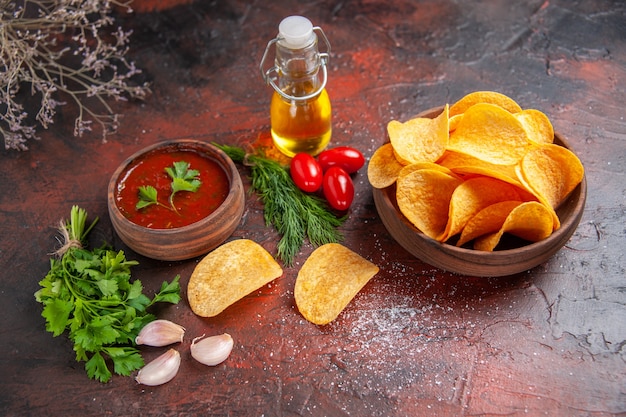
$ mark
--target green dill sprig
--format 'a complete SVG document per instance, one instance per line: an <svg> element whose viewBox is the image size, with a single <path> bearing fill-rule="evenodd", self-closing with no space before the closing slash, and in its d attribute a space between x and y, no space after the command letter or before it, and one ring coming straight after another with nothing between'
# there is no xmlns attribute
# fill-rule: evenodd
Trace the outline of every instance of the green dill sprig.
<svg viewBox="0 0 626 417"><path fill-rule="evenodd" d="M226 145L214 144L228 155L233 161L244 164L250 167L252 188L259 196L264 205L264 219L267 225L273 225L281 237L277 247L277 255L287 266L291 266L306 237L312 245L317 246L341 241L344 236L336 229L343 224L345 217L338 217L330 211L324 200L314 195L303 192L294 184L286 168L277 162L259 155L248 154L241 148Z"/></svg>

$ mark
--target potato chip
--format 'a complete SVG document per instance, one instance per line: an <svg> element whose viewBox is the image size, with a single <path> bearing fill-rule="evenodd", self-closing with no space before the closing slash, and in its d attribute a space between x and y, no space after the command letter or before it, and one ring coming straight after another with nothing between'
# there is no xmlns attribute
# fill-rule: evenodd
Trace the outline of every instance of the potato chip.
<svg viewBox="0 0 626 417"><path fill-rule="evenodd" d="M522 110L520 106L512 99L505 95L497 92L489 91L477 91L468 94L450 106L449 115L451 117L464 113L468 109L476 104L485 103L496 105L506 110L511 113L516 113Z"/></svg>
<svg viewBox="0 0 626 417"><path fill-rule="evenodd" d="M504 201L521 201L520 189L510 184L494 178L480 176L466 180L455 189L450 200L448 220L445 230L438 240L445 242L451 237L461 232L468 221L482 209L493 204Z"/></svg>
<svg viewBox="0 0 626 417"><path fill-rule="evenodd" d="M503 226L502 231L532 242L540 241L548 237L553 231L553 226L551 212L546 206L538 202L525 202L513 210L509 215Z"/></svg>
<svg viewBox="0 0 626 417"><path fill-rule="evenodd" d="M544 144L532 147L521 161L520 166L521 176L520 181L529 187L530 191L536 195L540 201L555 209L559 206L581 181L584 175L583 165L574 153L564 147L554 144Z"/></svg>
<svg viewBox="0 0 626 417"><path fill-rule="evenodd" d="M370 184L375 188L381 189L389 186L395 183L399 172L404 166L396 158L391 143L386 143L376 150L370 159L367 173Z"/></svg>
<svg viewBox="0 0 626 417"><path fill-rule="evenodd" d="M515 165L504 165L494 164L481 160L470 155L448 150L436 164L447 168L458 175L480 175L493 177L519 187L522 187L515 170Z"/></svg>
<svg viewBox="0 0 626 417"><path fill-rule="evenodd" d="M457 175L448 168L439 164L431 162L420 162L404 166L403 167L398 174L398 177L409 175L411 172L423 169L430 169L440 171L447 174L451 176L458 177Z"/></svg>
<svg viewBox="0 0 626 417"><path fill-rule="evenodd" d="M451 197L456 187L463 182L461 179L433 169L421 169L398 178L397 183L396 197L399 209L411 223L427 236L436 239L444 232L448 219L448 209Z"/></svg>
<svg viewBox="0 0 626 417"><path fill-rule="evenodd" d="M295 302L302 315L309 321L315 324L322 325L329 323L335 319L345 308L356 295L379 270L377 266L349 249L337 243L329 243L321 246L314 250L302 266L297 276L294 291Z"/></svg>
<svg viewBox="0 0 626 417"><path fill-rule="evenodd" d="M544 205L538 202L526 202L514 208L509 214L498 232L475 239L474 250L493 251L499 242L504 233L508 233L519 237L528 241L535 242L545 239L553 232L553 224L551 211Z"/></svg>
<svg viewBox="0 0 626 417"><path fill-rule="evenodd" d="M524 203L520 201L504 201L487 206L470 219L462 230L461 235L456 245L460 247L472 240L481 236L497 232L500 230L510 212L516 207Z"/></svg>
<svg viewBox="0 0 626 417"><path fill-rule="evenodd" d="M240 299L282 275L283 271L280 266L264 248L252 240L244 239L237 239L224 244L212 251L201 260L195 268L190 278L187 291L190 307L195 314L202 317L211 317L215 316Z"/></svg>
<svg viewBox="0 0 626 417"><path fill-rule="evenodd" d="M499 230L496 232L490 233L479 237L475 239L473 249L478 250L490 252L493 251L500 241L502 234Z"/></svg>
<svg viewBox="0 0 626 417"><path fill-rule="evenodd" d="M527 151L531 143L528 138L526 131L519 120L509 112L496 105L480 103L473 106L467 110L456 128L450 135L448 143L448 150L464 153L493 164L506 165L515 165Z"/></svg>
<svg viewBox="0 0 626 417"><path fill-rule="evenodd" d="M463 114L459 114L449 117L449 132L455 131L459 123L463 116Z"/></svg>
<svg viewBox="0 0 626 417"><path fill-rule="evenodd" d="M526 131L529 139L533 142L540 144L549 143L553 143L554 139L554 129L548 117L541 111L533 109L526 109L513 115L519 120Z"/></svg>
<svg viewBox="0 0 626 417"><path fill-rule="evenodd" d="M404 123L394 120L388 123L387 128L390 140L397 158L402 164L406 165L419 162L434 162L441 157L445 150L447 145L449 133L448 114L448 106L446 105L440 115L435 118L425 118L420 117L412 119Z"/></svg>

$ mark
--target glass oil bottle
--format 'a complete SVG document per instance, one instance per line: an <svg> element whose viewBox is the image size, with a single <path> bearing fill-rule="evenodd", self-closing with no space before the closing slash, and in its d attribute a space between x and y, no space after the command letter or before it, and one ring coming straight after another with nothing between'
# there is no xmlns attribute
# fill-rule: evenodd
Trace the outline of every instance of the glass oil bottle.
<svg viewBox="0 0 626 417"><path fill-rule="evenodd" d="M266 83L272 86L274 90L270 106L271 135L275 146L283 153L290 156L303 152L315 155L321 152L329 143L332 132L331 103L326 89L327 77L327 65L331 46L321 28L313 26L307 18L300 16L289 16L280 23L278 36L269 42L262 59L260 69ZM275 45L275 53L274 66L265 71L264 65L272 45ZM320 52L318 48L318 33L325 44L326 52Z"/></svg>

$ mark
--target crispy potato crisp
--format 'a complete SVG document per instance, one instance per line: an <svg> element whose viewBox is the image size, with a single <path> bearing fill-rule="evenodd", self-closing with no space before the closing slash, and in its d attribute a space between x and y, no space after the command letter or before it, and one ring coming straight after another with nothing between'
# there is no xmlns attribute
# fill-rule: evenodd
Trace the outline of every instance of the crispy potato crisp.
<svg viewBox="0 0 626 417"><path fill-rule="evenodd" d="M439 171L447 174L454 177L458 176L451 170L445 166L430 162L421 162L404 166L399 172L398 177L408 176L411 172L424 169L429 169Z"/></svg>
<svg viewBox="0 0 626 417"><path fill-rule="evenodd" d="M403 166L396 158L391 143L387 143L376 150L370 159L367 173L370 184L375 188L385 188L395 183L398 175Z"/></svg>
<svg viewBox="0 0 626 417"><path fill-rule="evenodd" d="M480 103L471 107L465 112L456 129L450 134L448 149L458 152L467 154L484 161L494 164L510 165L518 162L527 151L531 143L525 130L520 121L512 114L498 106L491 104Z"/></svg>
<svg viewBox="0 0 626 417"><path fill-rule="evenodd" d="M584 169L580 161L575 154L563 147L553 144L546 144L533 147L523 158L520 165L521 173L525 182L539 199L555 209L560 205L574 188L581 182L584 175Z"/></svg>
<svg viewBox="0 0 626 417"><path fill-rule="evenodd" d="M377 266L344 246L335 243L331 243L320 246L313 251L300 270L295 283L294 294L297 307L303 316L309 321L315 324L322 325L329 323L338 316L355 296L379 270Z"/></svg>
<svg viewBox="0 0 626 417"><path fill-rule="evenodd" d="M501 201L521 201L519 188L507 183L494 178L481 176L469 179L460 184L454 191L451 198L449 206L448 222L444 234L438 240L445 241L462 231L468 221L483 208Z"/></svg>
<svg viewBox="0 0 626 417"><path fill-rule="evenodd" d="M444 232L448 219L448 210L451 197L456 187L462 183L461 179L437 170L423 169L414 171L403 177L398 177L396 195L399 209L410 222L427 236L436 239Z"/></svg>
<svg viewBox="0 0 626 417"><path fill-rule="evenodd" d="M244 239L239 239L225 243L205 256L195 268L190 278L187 291L189 303L194 313L202 317L212 317L217 315L229 306L245 296L281 276L283 272L280 266L264 248L252 240Z"/></svg>
<svg viewBox="0 0 626 417"><path fill-rule="evenodd" d="M463 229L459 240L456 246L462 246L466 243L478 237L488 234L494 233L500 230L507 217L513 209L522 204L520 201L502 201L486 207L473 216Z"/></svg>
<svg viewBox="0 0 626 417"><path fill-rule="evenodd" d="M489 163L476 158L470 155L448 150L444 155L437 163L438 164L449 169L458 175L465 176L471 176L478 175L492 177L519 187L523 187L518 178L514 165L502 165Z"/></svg>
<svg viewBox="0 0 626 417"><path fill-rule="evenodd" d="M550 210L543 204L536 202L525 202L513 208L506 218L502 226L498 232L477 238L474 243L474 249L486 251L493 251L499 242L503 234L506 232L532 242L539 241L548 237L552 233L553 229L552 215Z"/></svg>
<svg viewBox="0 0 626 417"><path fill-rule="evenodd" d="M519 120L526 131L529 139L533 142L541 144L549 143L553 143L554 139L554 132L553 127L548 117L543 113L534 109L526 109L513 115Z"/></svg>
<svg viewBox="0 0 626 417"><path fill-rule="evenodd" d="M455 130L463 116L463 114L456 114L458 115L450 116L449 119L449 132L451 132Z"/></svg>
<svg viewBox="0 0 626 417"><path fill-rule="evenodd" d="M387 128L391 143L397 159L404 165L420 162L434 162L441 157L445 150L447 145L449 133L448 106L446 105L440 115L432 119L418 117L403 123L393 120L389 122Z"/></svg>
<svg viewBox="0 0 626 417"><path fill-rule="evenodd" d="M503 94L490 91L477 91L468 94L449 107L449 116L452 117L463 113L475 104L482 103L494 104L506 110L511 113L516 113L522 111L522 109L514 100Z"/></svg>

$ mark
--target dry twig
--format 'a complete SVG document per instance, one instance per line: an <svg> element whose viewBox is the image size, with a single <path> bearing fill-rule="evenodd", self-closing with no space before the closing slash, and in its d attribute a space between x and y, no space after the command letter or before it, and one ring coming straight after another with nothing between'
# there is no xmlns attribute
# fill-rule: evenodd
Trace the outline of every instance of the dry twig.
<svg viewBox="0 0 626 417"><path fill-rule="evenodd" d="M75 120L74 135L81 136L87 131L91 131L93 122L101 125L103 138L118 128L118 117L108 103L108 99L123 100L130 98L144 98L149 91L147 84L135 85L131 79L142 71L124 57L128 51L130 32L125 32L119 27L113 31L111 27L115 22L110 15L113 4L131 11L128 0L0 0L0 110L0 131L6 149L27 150L27 140L37 139L37 126L46 128L52 123L58 107L67 103L58 100L65 98L74 101L78 109L78 114ZM25 86L30 86L30 95L41 103L36 115L28 114L24 107Z"/></svg>

